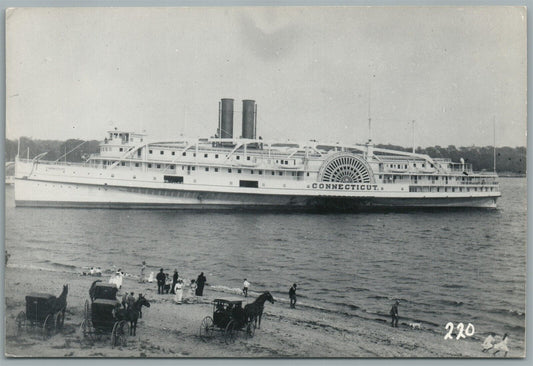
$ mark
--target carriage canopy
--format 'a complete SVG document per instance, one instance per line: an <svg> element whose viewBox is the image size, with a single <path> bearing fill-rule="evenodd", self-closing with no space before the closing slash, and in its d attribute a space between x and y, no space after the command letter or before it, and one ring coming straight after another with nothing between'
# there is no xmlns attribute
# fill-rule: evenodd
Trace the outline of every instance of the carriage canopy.
<svg viewBox="0 0 533 366"><path fill-rule="evenodd" d="M42 293L32 293L26 296L26 314L27 318L34 321L43 322L48 315L54 312L54 308L56 300L56 296L50 294Z"/></svg>

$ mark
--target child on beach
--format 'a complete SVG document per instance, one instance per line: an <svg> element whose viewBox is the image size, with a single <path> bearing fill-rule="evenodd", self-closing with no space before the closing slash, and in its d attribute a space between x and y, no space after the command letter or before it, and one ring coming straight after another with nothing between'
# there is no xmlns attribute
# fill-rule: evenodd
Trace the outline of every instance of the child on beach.
<svg viewBox="0 0 533 366"><path fill-rule="evenodd" d="M248 289L250 285L250 284L245 277L243 285L243 293L246 298L248 293Z"/></svg>
<svg viewBox="0 0 533 366"><path fill-rule="evenodd" d="M146 262L144 261L143 260L141 269L140 274L140 281L138 282L143 283L145 282L145 276Z"/></svg>
<svg viewBox="0 0 533 366"><path fill-rule="evenodd" d="M399 318L398 311L398 305L400 304L400 300L396 300L392 307L390 311L390 314L392 318L391 325L393 327L398 327L398 322Z"/></svg>
<svg viewBox="0 0 533 366"><path fill-rule="evenodd" d="M295 308L296 302L296 289L297 285L295 284L293 284L289 291L290 302L290 306L291 308Z"/></svg>

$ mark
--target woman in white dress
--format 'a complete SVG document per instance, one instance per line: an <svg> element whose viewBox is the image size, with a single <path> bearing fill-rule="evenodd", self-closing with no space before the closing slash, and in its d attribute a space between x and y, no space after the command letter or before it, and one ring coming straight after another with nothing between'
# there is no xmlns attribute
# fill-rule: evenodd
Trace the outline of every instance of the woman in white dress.
<svg viewBox="0 0 533 366"><path fill-rule="evenodd" d="M181 304L182 303L183 293L183 281L180 279L179 278L176 284L175 283L174 291L175 293L174 300L177 304Z"/></svg>

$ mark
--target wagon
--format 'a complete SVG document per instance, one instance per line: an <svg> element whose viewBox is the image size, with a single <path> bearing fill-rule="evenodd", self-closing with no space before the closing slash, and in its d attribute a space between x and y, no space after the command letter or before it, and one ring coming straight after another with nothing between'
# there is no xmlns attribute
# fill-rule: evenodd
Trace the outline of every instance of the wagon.
<svg viewBox="0 0 533 366"><path fill-rule="evenodd" d="M84 318L80 326L83 337L94 341L100 340L105 337L111 336L111 346L124 346L129 332L129 325L127 321L116 319L116 312L120 307L120 303L116 298L117 289L115 285L98 282L94 282L90 290L91 303L87 299L85 305Z"/></svg>
<svg viewBox="0 0 533 366"><path fill-rule="evenodd" d="M255 327L252 322L249 322L245 315L242 305L242 300L220 299L215 299L213 302L213 316L206 316L202 321L199 333L200 338L205 341L214 337L216 331L224 332L225 343L227 344L235 342L238 331L245 331L249 337L253 337L255 331Z"/></svg>
<svg viewBox="0 0 533 366"><path fill-rule="evenodd" d="M19 336L24 329L30 328L39 331L44 339L48 338L57 331L63 328L66 308L66 302L61 302L53 295L45 293L36 293L31 293L25 297L26 304L25 311L21 311L16 318L16 335Z"/></svg>

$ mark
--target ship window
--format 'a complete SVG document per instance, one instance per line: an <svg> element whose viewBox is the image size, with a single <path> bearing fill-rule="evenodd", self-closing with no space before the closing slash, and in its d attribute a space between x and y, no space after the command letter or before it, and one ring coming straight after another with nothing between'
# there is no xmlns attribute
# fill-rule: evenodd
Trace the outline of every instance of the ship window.
<svg viewBox="0 0 533 366"><path fill-rule="evenodd" d="M121 162L121 165L124 166L125 166L125 162Z"/></svg>
<svg viewBox="0 0 533 366"><path fill-rule="evenodd" d="M139 150L141 149L137 150L137 154L139 158L141 155L141 150Z"/></svg>
<svg viewBox="0 0 533 366"><path fill-rule="evenodd" d="M295 172L292 172L292 176L295 176Z"/></svg>
<svg viewBox="0 0 533 366"><path fill-rule="evenodd" d="M164 182L167 183L183 183L183 177L181 176L171 176L165 175L164 178Z"/></svg>
<svg viewBox="0 0 533 366"><path fill-rule="evenodd" d="M217 154L215 154L215 158L217 158L218 160L219 156L218 154Z"/></svg>
<svg viewBox="0 0 533 366"><path fill-rule="evenodd" d="M237 169L239 170L236 172L240 174L242 171L241 169Z"/></svg>
<svg viewBox="0 0 533 366"><path fill-rule="evenodd" d="M230 168L228 168L228 173L231 173L232 171L232 169Z"/></svg>
<svg viewBox="0 0 533 366"><path fill-rule="evenodd" d="M307 172L307 176L311 175L309 174L311 173Z"/></svg>
<svg viewBox="0 0 533 366"><path fill-rule="evenodd" d="M204 158L208 158L208 154L204 154Z"/></svg>
<svg viewBox="0 0 533 366"><path fill-rule="evenodd" d="M261 175L263 174L263 171L261 170L259 170L258 174Z"/></svg>
<svg viewBox="0 0 533 366"><path fill-rule="evenodd" d="M214 168L214 171L217 172L218 172L218 168Z"/></svg>
<svg viewBox="0 0 533 366"><path fill-rule="evenodd" d="M159 164L157 164L157 169L160 169L161 167L161 165Z"/></svg>
<svg viewBox="0 0 533 366"><path fill-rule="evenodd" d="M123 148L119 148L119 151L122 152L123 152Z"/></svg>
<svg viewBox="0 0 533 366"><path fill-rule="evenodd" d="M195 170L195 166L192 166L192 170L194 171Z"/></svg>
<svg viewBox="0 0 533 366"><path fill-rule="evenodd" d="M164 151L162 149L160 152L160 155L164 155Z"/></svg>
<svg viewBox="0 0 533 366"><path fill-rule="evenodd" d="M250 160L250 156L247 156L247 160Z"/></svg>
<svg viewBox="0 0 533 366"><path fill-rule="evenodd" d="M254 174L254 170L251 170L251 174Z"/></svg>
<svg viewBox="0 0 533 366"><path fill-rule="evenodd" d="M152 154L154 152L151 150L149 150L149 154Z"/></svg>
<svg viewBox="0 0 533 366"><path fill-rule="evenodd" d="M175 151L173 151L170 153L174 156L175 155Z"/></svg>
<svg viewBox="0 0 533 366"><path fill-rule="evenodd" d="M209 171L209 168L207 167L206 166L205 171Z"/></svg>
<svg viewBox="0 0 533 366"><path fill-rule="evenodd" d="M238 160L240 160L240 156L237 155L236 158Z"/></svg>
<svg viewBox="0 0 533 366"><path fill-rule="evenodd" d="M184 152L183 151L182 156L186 156L186 152Z"/></svg>
<svg viewBox="0 0 533 366"><path fill-rule="evenodd" d="M271 175L275 175L275 171L270 172L273 174Z"/></svg>
<svg viewBox="0 0 533 366"><path fill-rule="evenodd" d="M196 153L193 153L193 157L196 157Z"/></svg>
<svg viewBox="0 0 533 366"><path fill-rule="evenodd" d="M148 168L151 168L152 166L153 165L149 163L148 166Z"/></svg>
<svg viewBox="0 0 533 366"><path fill-rule="evenodd" d="M285 165L288 165L288 161L285 161Z"/></svg>
<svg viewBox="0 0 533 366"><path fill-rule="evenodd" d="M239 186L241 187L245 187L258 188L258 181L240 180L239 182Z"/></svg>
<svg viewBox="0 0 533 366"><path fill-rule="evenodd" d="M135 163L135 167L139 167L139 163Z"/></svg>
<svg viewBox="0 0 533 366"><path fill-rule="evenodd" d="M170 169L175 169L175 165L170 165Z"/></svg>
<svg viewBox="0 0 533 366"><path fill-rule="evenodd" d="M281 176L284 174L282 173L284 172L280 171L277 173Z"/></svg>

